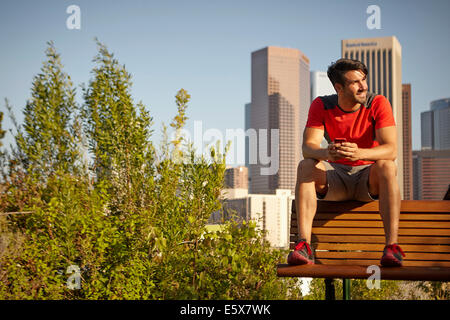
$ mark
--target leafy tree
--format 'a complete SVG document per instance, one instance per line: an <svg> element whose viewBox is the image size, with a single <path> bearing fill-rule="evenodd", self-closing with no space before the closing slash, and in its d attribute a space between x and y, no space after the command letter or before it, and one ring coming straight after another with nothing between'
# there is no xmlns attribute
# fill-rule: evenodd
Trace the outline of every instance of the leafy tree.
<svg viewBox="0 0 450 320"><path fill-rule="evenodd" d="M52 42L48 42L48 46L45 52L46 58L40 72L32 80L31 96L24 109L24 122L22 126L18 125L12 112L12 108L6 98L6 107L9 111L11 119L17 130L15 137L16 146L13 146L11 152L2 159L2 185L0 195L0 210L5 211L29 211L33 206L40 188L44 188L48 178L58 173L75 173L78 169L80 152L78 146L77 126L75 116L78 107L75 101L75 92L69 75L64 72L60 56L57 52Z"/></svg>
<svg viewBox="0 0 450 320"><path fill-rule="evenodd" d="M36 75L32 83L31 97L26 104L24 111L24 121L23 130L19 131L16 137L16 141L23 167L43 182L58 170L65 172L73 172L78 155L77 142L75 136L74 114L78 108L75 99L75 91L69 76L63 71L60 56L56 51L53 43L49 41L46 53L47 59L44 63L40 73Z"/></svg>
<svg viewBox="0 0 450 320"><path fill-rule="evenodd" d="M10 237L4 241L6 249L0 265L5 272L0 279L0 296L4 299L48 299L81 298L89 296L95 298L105 297L104 289L108 279L104 271L108 265L107 257L109 244L115 237L116 231L109 220L104 218L104 209L107 198L101 190L89 190L89 184L87 179L82 179L59 173L48 178L46 187L35 190L33 198L32 214L13 216L9 216ZM69 290L66 284L68 276L66 273L70 265L76 265L82 270L89 271L82 273L84 291Z"/></svg>
<svg viewBox="0 0 450 320"><path fill-rule="evenodd" d="M131 76L126 70L124 66L120 65L106 47L97 40L99 51L98 55L93 59L96 65L92 72L94 76L84 94L83 118L90 152L93 156L93 168L97 181L109 184L112 193L116 194L118 201L112 204L114 210L119 210L124 214L140 206L145 206L150 201L147 196L150 192L144 186L152 188L154 173L154 148L150 140L152 119L142 103L135 104L132 99L130 91L131 87Z"/></svg>
<svg viewBox="0 0 450 320"><path fill-rule="evenodd" d="M210 149L210 160L196 156L192 146L185 146L181 131L187 120L186 112L190 96L184 89L179 90L175 97L178 111L170 125L177 134L172 141L164 140L158 154L150 140L152 119L142 104L135 104L130 94L131 76L98 40L99 53L94 59L93 78L84 90L84 103L81 112L86 141L92 156L91 172L82 171L81 153L69 152L69 162L57 152L46 154L47 143L57 140L62 131L71 133L69 122L61 122L57 130L47 122L50 118L39 114L45 111L43 101L71 101L71 90L61 90L61 73L47 67L46 71L55 71L47 76L38 76L32 89L34 99L26 107L25 133L18 136L18 143L24 157L18 157L19 165L25 168L19 176L11 169L0 193L1 208L6 211L14 208L33 212L28 214L11 215L0 221L0 248L0 298L7 299L283 299L300 297L294 279L278 279L274 266L284 258L285 252L270 248L255 224L227 222L222 230L215 233L207 230L206 223L212 212L221 210L219 195L223 186L226 148L223 155L218 147ZM67 271L69 266L79 266L82 288L72 291L67 285ZM58 170L51 171L41 159L32 156L33 150L48 158ZM66 134L67 150L73 150L74 135ZM56 55L49 49L50 61L56 61ZM42 83L55 85L43 88ZM33 183L36 179L45 183Z"/></svg>

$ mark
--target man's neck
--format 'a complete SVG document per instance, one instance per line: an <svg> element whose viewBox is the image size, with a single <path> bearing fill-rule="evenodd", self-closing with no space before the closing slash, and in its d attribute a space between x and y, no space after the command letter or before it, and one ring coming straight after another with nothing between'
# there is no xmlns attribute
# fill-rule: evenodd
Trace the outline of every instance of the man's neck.
<svg viewBox="0 0 450 320"><path fill-rule="evenodd" d="M355 101L350 101L341 96L338 95L338 103L339 107L345 111L351 112L354 111L358 110L361 106L361 104L357 102L355 104Z"/></svg>

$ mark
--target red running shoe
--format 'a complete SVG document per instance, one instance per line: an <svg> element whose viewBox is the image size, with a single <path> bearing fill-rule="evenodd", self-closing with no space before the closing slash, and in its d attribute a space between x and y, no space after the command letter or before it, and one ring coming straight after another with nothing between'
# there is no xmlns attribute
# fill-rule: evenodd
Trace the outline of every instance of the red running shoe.
<svg viewBox="0 0 450 320"><path fill-rule="evenodd" d="M297 242L295 249L288 255L288 259L287 260L288 264L293 265L314 264L314 254L313 254L309 244L307 243L305 239L301 239L301 240Z"/></svg>
<svg viewBox="0 0 450 320"><path fill-rule="evenodd" d="M397 267L402 266L403 258L405 255L402 250L398 244L393 244L385 246L383 253L383 255L380 261L381 266L388 267Z"/></svg>

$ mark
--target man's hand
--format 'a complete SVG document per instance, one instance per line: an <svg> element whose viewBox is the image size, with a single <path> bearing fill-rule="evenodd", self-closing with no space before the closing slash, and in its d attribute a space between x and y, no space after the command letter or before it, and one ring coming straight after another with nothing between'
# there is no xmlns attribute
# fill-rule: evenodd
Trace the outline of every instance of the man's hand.
<svg viewBox="0 0 450 320"><path fill-rule="evenodd" d="M342 143L334 144L337 156L344 159L352 161L362 160L362 149L358 148L358 146L356 143L348 142L344 142Z"/></svg>
<svg viewBox="0 0 450 320"><path fill-rule="evenodd" d="M331 161L335 161L343 158L343 156L338 153L339 148L341 147L342 143L336 143L332 142L328 145L327 150L327 160Z"/></svg>

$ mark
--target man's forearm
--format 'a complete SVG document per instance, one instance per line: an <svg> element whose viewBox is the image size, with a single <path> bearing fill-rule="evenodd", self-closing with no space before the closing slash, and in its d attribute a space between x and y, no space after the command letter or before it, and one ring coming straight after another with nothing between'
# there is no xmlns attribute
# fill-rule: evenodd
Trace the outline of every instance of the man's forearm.
<svg viewBox="0 0 450 320"><path fill-rule="evenodd" d="M305 159L309 158L319 160L328 160L328 153L326 148L320 148L320 145L319 147L306 145L304 144L302 148L303 156Z"/></svg>
<svg viewBox="0 0 450 320"><path fill-rule="evenodd" d="M395 160L397 157L396 147L391 144L382 144L384 145L380 145L373 148L363 149L359 149L360 153L360 159L363 160L367 161L388 160Z"/></svg>
<svg viewBox="0 0 450 320"><path fill-rule="evenodd" d="M396 148L394 144L385 144L372 148L358 148L356 144L353 143L354 147L344 146L340 148L329 150L329 148L320 148L320 146L304 144L302 148L304 158L310 158L318 160L326 160L335 161L339 159L346 159L352 161L363 160L367 161L388 160L395 160L397 156Z"/></svg>

